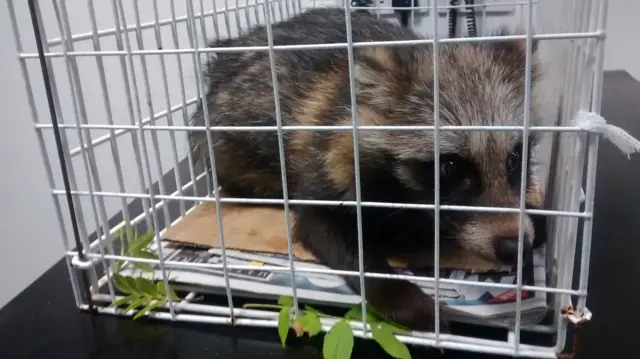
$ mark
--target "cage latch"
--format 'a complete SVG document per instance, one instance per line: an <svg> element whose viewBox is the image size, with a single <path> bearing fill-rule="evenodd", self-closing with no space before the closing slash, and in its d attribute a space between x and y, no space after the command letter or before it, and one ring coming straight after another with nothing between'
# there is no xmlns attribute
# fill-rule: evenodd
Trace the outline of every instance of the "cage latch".
<svg viewBox="0 0 640 359"><path fill-rule="evenodd" d="M604 138L608 140L629 157L632 153L640 152L640 141L639 141L621 128L606 122L604 118L598 114L586 111L578 111L573 123L578 127L584 130L601 134Z"/></svg>
<svg viewBox="0 0 640 359"><path fill-rule="evenodd" d="M566 319L575 325L582 325L590 322L592 317L592 313L586 307L580 311L576 310L571 306L567 306L569 307L563 309L563 314Z"/></svg>
<svg viewBox="0 0 640 359"><path fill-rule="evenodd" d="M574 325L572 339L572 347L570 353L561 353L557 355L558 359L573 359L580 356L582 330L584 325L590 323L593 314L585 307L581 310L575 310L570 304L568 306L562 309L562 313L566 319Z"/></svg>

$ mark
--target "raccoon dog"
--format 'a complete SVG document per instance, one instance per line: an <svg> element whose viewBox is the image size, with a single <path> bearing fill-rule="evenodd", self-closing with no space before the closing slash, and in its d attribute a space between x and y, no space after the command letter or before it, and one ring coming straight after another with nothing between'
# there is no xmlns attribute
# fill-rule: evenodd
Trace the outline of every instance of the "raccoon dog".
<svg viewBox="0 0 640 359"><path fill-rule="evenodd" d="M476 44L440 44L440 117L442 125L523 125L525 81L525 40ZM360 126L433 125L434 91L432 44L419 46L358 47L353 49L357 115ZM522 141L522 132L442 131L440 137L441 204L515 207L519 205ZM279 50L274 53L283 125L352 125L348 49L331 49ZM434 131L363 131L359 132L361 195L363 201L431 204L434 200ZM191 119L194 126L204 126L206 114L212 126L276 126L276 116L269 56L267 51L221 53L210 60L208 70L207 115L200 106ZM353 136L351 131L331 131L284 131L284 140L289 198L301 200L356 200ZM211 135L219 184L227 196L248 198L283 198L278 139L276 131L213 131ZM405 253L433 253L434 220L429 211L419 210L363 207L364 269L369 272L393 273L387 258ZM358 271L358 235L355 206L342 206L294 205L294 238L322 262L333 269ZM519 214L449 211L441 210L441 243L451 243L499 263L514 264L517 260ZM388 319L416 330L433 330L435 301L409 281L366 278L365 294L369 304ZM313 9L272 26L274 45L347 43L344 9ZM354 12L351 16L353 42L420 39L415 33L363 12ZM258 27L237 38L216 41L211 47L268 46L267 28ZM205 131L192 131L190 137L192 151L210 161ZM532 218L525 217L525 252L531 249L534 236ZM344 278L354 290L361 292L358 276L348 276ZM539 74L539 64L533 62L532 77L535 83ZM533 105L532 120L538 116ZM444 320L448 307L443 306Z"/></svg>

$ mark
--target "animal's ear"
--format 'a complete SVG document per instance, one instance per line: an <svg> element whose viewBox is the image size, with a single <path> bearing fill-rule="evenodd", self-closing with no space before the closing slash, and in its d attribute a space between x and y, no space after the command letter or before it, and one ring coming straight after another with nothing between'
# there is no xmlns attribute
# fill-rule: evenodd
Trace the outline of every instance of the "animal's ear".
<svg viewBox="0 0 640 359"><path fill-rule="evenodd" d="M526 27L521 24L517 24L513 32L514 35L527 35L527 31ZM516 40L517 44L522 49L520 50L526 53L526 39L521 39L523 40ZM532 53L535 54L537 53L538 45L538 39L532 39ZM531 31L532 35L535 35L535 31L532 25Z"/></svg>
<svg viewBox="0 0 640 359"><path fill-rule="evenodd" d="M521 56L525 56L527 43L526 39L502 40L493 43L495 50L502 50L515 55ZM511 31L505 26L500 27L497 31L494 32L494 36L505 36L514 35L518 36L527 35L527 28L521 24L517 24L513 31ZM538 39L532 39L532 55L536 55L538 47ZM532 35L535 35L535 29L531 28Z"/></svg>
<svg viewBox="0 0 640 359"><path fill-rule="evenodd" d="M504 64L520 77L524 72L526 63L527 43L526 39L519 39L501 40L493 42L488 46L493 50L493 57L494 61ZM538 40L533 39L532 44L531 60L533 81L539 79L540 71L540 62L537 55L538 45ZM495 32L495 36L526 35L528 30L523 26L518 24L512 32L504 26ZM533 28L531 33L534 33Z"/></svg>

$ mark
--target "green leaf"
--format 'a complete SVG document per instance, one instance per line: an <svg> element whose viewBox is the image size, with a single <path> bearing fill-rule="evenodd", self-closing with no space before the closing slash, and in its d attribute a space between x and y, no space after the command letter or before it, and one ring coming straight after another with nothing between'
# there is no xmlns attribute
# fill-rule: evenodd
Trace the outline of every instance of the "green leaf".
<svg viewBox="0 0 640 359"><path fill-rule="evenodd" d="M409 329L385 319L379 314L375 310L371 305L367 305L367 321L370 326L375 323L385 323L392 332L402 334L410 332ZM361 305L356 305L344 315L347 319L351 319L360 322L362 321L362 311Z"/></svg>
<svg viewBox="0 0 640 359"><path fill-rule="evenodd" d="M349 359L353 349L354 341L353 332L347 321L343 319L335 324L328 332L324 339L323 350L323 355L324 359Z"/></svg>
<svg viewBox="0 0 640 359"><path fill-rule="evenodd" d="M305 305L305 311L312 312L313 312L319 315L323 315L324 313L308 305Z"/></svg>
<svg viewBox="0 0 640 359"><path fill-rule="evenodd" d="M125 238L123 238L123 232L124 234L123 228L120 228L118 231L118 236L120 239L120 256L124 256L125 250Z"/></svg>
<svg viewBox="0 0 640 359"><path fill-rule="evenodd" d="M118 231L118 235L120 239L121 253L121 255L125 255L127 249L130 245L132 234L131 228L128 226L124 226L126 227L121 227Z"/></svg>
<svg viewBox="0 0 640 359"><path fill-rule="evenodd" d="M382 322L386 323L389 328L395 333L404 334L408 333L412 330L399 324L386 319L376 311L374 307L367 303L367 312L376 319L376 322Z"/></svg>
<svg viewBox="0 0 640 359"><path fill-rule="evenodd" d="M345 314L345 318L355 320L361 322L362 320L362 307L360 304L353 307ZM373 314L368 310L366 314L367 322L370 324L380 321L380 318Z"/></svg>
<svg viewBox="0 0 640 359"><path fill-rule="evenodd" d="M149 263L145 263L135 262L133 264L135 269L136 268L147 272L153 272L154 270L153 265Z"/></svg>
<svg viewBox="0 0 640 359"><path fill-rule="evenodd" d="M144 304L149 302L149 299L147 298L142 297L132 302L128 307L123 310L126 312L132 310L144 305Z"/></svg>
<svg viewBox="0 0 640 359"><path fill-rule="evenodd" d="M151 231L141 236L136 238L130 245L127 251L129 253L135 253L141 249L147 248L152 241L153 241L155 237L155 232Z"/></svg>
<svg viewBox="0 0 640 359"><path fill-rule="evenodd" d="M160 281L156 283L156 287L159 295L163 297L163 298L167 298L166 295L165 287L164 286L164 282ZM171 300L176 301L180 300L180 299L176 292L174 288L172 288L170 284L169 287L169 291L171 295Z"/></svg>
<svg viewBox="0 0 640 359"><path fill-rule="evenodd" d="M121 269L124 263L125 262L121 260L117 260L114 265L114 270L112 270L116 273L120 272Z"/></svg>
<svg viewBox="0 0 640 359"><path fill-rule="evenodd" d="M357 305L353 307L344 315L345 318L354 320L359 321L363 320L362 319L362 313L361 306Z"/></svg>
<svg viewBox="0 0 640 359"><path fill-rule="evenodd" d="M410 332L410 329L407 328L399 325L395 323L389 321L385 321L383 322L393 333L398 334L406 334Z"/></svg>
<svg viewBox="0 0 640 359"><path fill-rule="evenodd" d="M169 290L171 294L171 300L176 301L180 300L180 298L173 287L169 286Z"/></svg>
<svg viewBox="0 0 640 359"><path fill-rule="evenodd" d="M284 349L287 336L289 331L290 325L290 308L284 308L279 312L278 323L278 331L282 344Z"/></svg>
<svg viewBox="0 0 640 359"><path fill-rule="evenodd" d="M132 230L131 226L126 226L125 235L124 237L121 237L121 241L123 246L126 245L126 248L125 253L127 252L135 238L137 238L137 227Z"/></svg>
<svg viewBox="0 0 640 359"><path fill-rule="evenodd" d="M127 226L127 246L129 247L138 237L138 228L136 227L135 226L132 230L131 226Z"/></svg>
<svg viewBox="0 0 640 359"><path fill-rule="evenodd" d="M155 254L151 252L141 249L137 251L132 253L129 253L130 256L144 259L157 260L160 258ZM154 271L154 267L153 264L149 263L133 262L134 267L135 267L142 270L150 272Z"/></svg>
<svg viewBox="0 0 640 359"><path fill-rule="evenodd" d="M137 288L136 279L135 277L125 276L122 277L127 287L134 293L140 294L140 290Z"/></svg>
<svg viewBox="0 0 640 359"><path fill-rule="evenodd" d="M131 254L136 257L145 259L158 260L159 258L160 257L156 254L150 251L143 249L141 249Z"/></svg>
<svg viewBox="0 0 640 359"><path fill-rule="evenodd" d="M385 351L388 354L394 358L399 359L412 359L409 351L405 344L399 341L394 335L389 327L384 323L379 323L371 327L373 337L376 341Z"/></svg>
<svg viewBox="0 0 640 359"><path fill-rule="evenodd" d="M145 315L152 310L162 306L166 303L166 299L161 301L155 301L145 307L138 312L133 318L133 320L135 320Z"/></svg>
<svg viewBox="0 0 640 359"><path fill-rule="evenodd" d="M137 277L136 279L135 277L136 288L142 293L150 297L154 298L158 296L159 294L156 285L151 281L142 277Z"/></svg>
<svg viewBox="0 0 640 359"><path fill-rule="evenodd" d="M321 322L317 314L313 312L308 312L300 319L305 329L309 334L310 337L318 334L321 330Z"/></svg>
<svg viewBox="0 0 640 359"><path fill-rule="evenodd" d="M115 301L108 306L111 307L119 307L123 305L131 302L140 296L134 295L130 295Z"/></svg>
<svg viewBox="0 0 640 359"><path fill-rule="evenodd" d="M133 294L135 290L135 286L133 289L129 284L129 283L127 279L129 277L125 277L118 274L113 274L113 277L114 283L117 289L122 292L128 294Z"/></svg>
<svg viewBox="0 0 640 359"><path fill-rule="evenodd" d="M284 306L291 307L294 305L294 301L292 297L285 296L281 296L278 301L278 304Z"/></svg>

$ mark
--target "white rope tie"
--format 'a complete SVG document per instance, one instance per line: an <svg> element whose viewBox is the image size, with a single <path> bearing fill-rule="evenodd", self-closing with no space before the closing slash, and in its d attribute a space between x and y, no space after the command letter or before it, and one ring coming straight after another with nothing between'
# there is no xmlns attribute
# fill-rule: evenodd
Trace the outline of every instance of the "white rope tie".
<svg viewBox="0 0 640 359"><path fill-rule="evenodd" d="M637 152L640 152L640 142L638 140L622 129L612 124L608 124L604 118L596 113L584 111L579 111L574 121L574 125L584 130L601 134L603 137L611 142L630 158L630 155Z"/></svg>

